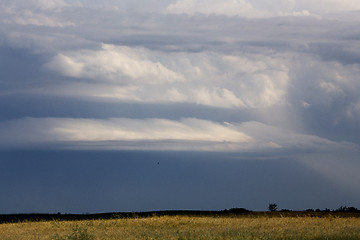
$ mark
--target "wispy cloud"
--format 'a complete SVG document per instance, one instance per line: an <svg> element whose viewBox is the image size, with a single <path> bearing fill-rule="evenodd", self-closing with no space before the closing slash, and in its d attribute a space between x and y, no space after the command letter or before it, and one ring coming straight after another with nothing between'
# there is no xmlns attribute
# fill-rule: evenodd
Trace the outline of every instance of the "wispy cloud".
<svg viewBox="0 0 360 240"><path fill-rule="evenodd" d="M138 141L140 144L139 148L141 149L141 142L145 141L158 143L158 147L162 149L162 145L166 145L166 141L177 141L179 145L188 142L210 143L241 143L252 142L252 138L230 126L209 121L192 118L187 118L177 121L162 119L128 119L124 118L108 119L103 120L99 119L71 119L65 118L61 119L53 118L25 118L25 119L7 122L0 127L2 145L6 147L14 147L18 144L22 146L30 146L35 144L52 143L73 144L73 147L80 147L83 142L98 144L97 148L103 148L107 142L119 142L118 149L126 149L126 144L123 146L121 142L127 143L129 148L136 148Z"/></svg>
<svg viewBox="0 0 360 240"><path fill-rule="evenodd" d="M122 118L100 119L62 118L26 118L7 122L0 124L0 131L1 135L0 142L1 148L38 147L44 144L49 144L53 148L62 148L81 149L88 145L95 149L144 149L161 150L229 151L245 151L294 150L329 151L335 148L342 149L355 149L356 147L349 143L338 143L315 136L302 134L257 122L231 123L218 123L207 120L192 118L184 118L179 121L153 118L149 119L136 119Z"/></svg>
<svg viewBox="0 0 360 240"><path fill-rule="evenodd" d="M198 13L205 14L215 14L233 16L252 17L250 18L257 17L268 17L272 15L264 10L260 10L253 7L251 3L245 0L238 0L234 1L230 0L220 2L216 1L191 0L180 0L175 3L169 5L166 9L168 13L183 14L194 14Z"/></svg>
<svg viewBox="0 0 360 240"><path fill-rule="evenodd" d="M74 24L72 21L66 20L59 16L59 14L63 8L72 7L70 8L82 6L79 2L75 1L71 3L61 0L53 0L47 1L41 0L23 1L19 0L15 1L11 1L5 0L0 3L0 12L2 15L0 18L3 23L8 24L30 25L41 26L54 27L58 27L73 26Z"/></svg>
<svg viewBox="0 0 360 240"><path fill-rule="evenodd" d="M168 13L181 14L208 14L206 15L214 14L232 16L236 16L248 18L267 18L279 16L295 16L293 17L302 16L314 16L318 18L323 14L340 11L360 10L360 4L355 0L346 2L337 0L321 0L316 2L305 0L291 0L285 1L275 0L270 3L265 1L257 0L258 1L240 0L229 0L220 2L216 1L192 0L178 0L178 1L169 5L166 9Z"/></svg>

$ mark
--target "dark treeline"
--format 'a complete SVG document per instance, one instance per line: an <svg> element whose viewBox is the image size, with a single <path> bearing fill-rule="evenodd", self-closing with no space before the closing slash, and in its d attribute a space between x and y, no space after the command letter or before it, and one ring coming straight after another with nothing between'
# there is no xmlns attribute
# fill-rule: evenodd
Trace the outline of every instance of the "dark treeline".
<svg viewBox="0 0 360 240"><path fill-rule="evenodd" d="M313 211L317 212L321 211L326 212L343 212L356 213L360 213L360 210L354 207L350 207L342 206L340 208L333 210L327 209L323 210L317 209L316 210L312 209L307 209L306 211L312 212Z"/></svg>
<svg viewBox="0 0 360 240"><path fill-rule="evenodd" d="M286 209L282 209L278 211L273 211L261 212L248 210L244 208L234 208L217 211L210 211L176 210L160 211L138 212L120 212L108 213L86 214L64 214L60 213L54 214L40 214L36 213L30 214L4 214L0 215L0 223L13 223L31 221L29 222L44 221L67 221L88 220L92 220L132 218L142 218L158 216L211 216L215 217L228 216L260 217L258 216L275 217L300 217L304 216L315 217L326 217L330 216L339 217L360 217L360 210L354 207L342 207L334 210L326 209L322 210L318 209L308 209L304 211L295 211Z"/></svg>

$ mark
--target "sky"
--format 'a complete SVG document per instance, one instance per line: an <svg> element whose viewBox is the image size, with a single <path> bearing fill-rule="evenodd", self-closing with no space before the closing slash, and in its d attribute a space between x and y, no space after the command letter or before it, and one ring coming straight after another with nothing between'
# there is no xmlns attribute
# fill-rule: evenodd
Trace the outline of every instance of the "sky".
<svg viewBox="0 0 360 240"><path fill-rule="evenodd" d="M360 2L356 0L273 0L206 0L103 0L1 0L0 8L0 213L87 213L125 211L180 210L218 210L239 207L255 210L266 210L269 203L278 203L279 209L336 208L345 205L360 208L360 91Z"/></svg>

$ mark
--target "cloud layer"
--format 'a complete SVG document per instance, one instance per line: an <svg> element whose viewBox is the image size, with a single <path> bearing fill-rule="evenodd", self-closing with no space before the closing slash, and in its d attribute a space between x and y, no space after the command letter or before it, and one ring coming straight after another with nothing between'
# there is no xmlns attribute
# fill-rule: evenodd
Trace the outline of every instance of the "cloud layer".
<svg viewBox="0 0 360 240"><path fill-rule="evenodd" d="M360 98L358 92L360 85L358 80L360 56L358 40L360 35L357 30L359 18L353 17L360 6L356 1L347 2L324 0L315 3L308 1L275 1L270 4L264 1L216 1L186 0L157 2L153 1L144 2L139 9L139 2L97 1L67 1L63 0L45 1L6 1L1 3L0 31L2 55L8 58L2 69L1 96L19 111L14 115L6 106L0 127L6 137L2 137L1 144L8 146L35 141L35 136L42 136L40 142L52 141L71 142L95 142L128 141L135 146L136 142L151 141L158 142L157 148L166 141L192 142L182 146L184 150L195 142L226 142L233 143L224 148L239 149L272 148L287 149L299 147L304 149L335 145L343 146L343 142L359 143ZM65 102L81 103L82 109L66 108L59 114L34 106L38 114L22 114L21 107L12 99L28 98L36 102L39 97L59 103ZM109 108L98 113L82 115L82 111L95 112L90 110L94 104L103 104ZM148 110L129 114L122 107L127 104L132 104ZM17 129L23 129L24 135L17 133ZM222 122L233 123L230 127Z"/></svg>
<svg viewBox="0 0 360 240"><path fill-rule="evenodd" d="M6 212L27 211L81 211L88 212L120 207L119 211L148 210L152 207L173 209L196 208L223 209L239 204L260 210L277 199L282 206L292 208L355 206L360 203L359 187L360 119L360 2L356 0L250 0L102 0L1 0L0 5L0 163L0 175L5 182L0 188L9 193L0 202ZM86 206L82 206L83 199L92 199Z"/></svg>
<svg viewBox="0 0 360 240"><path fill-rule="evenodd" d="M38 148L45 145L50 148L77 149L106 149L121 150L125 149L148 150L185 150L208 151L234 151L238 152L271 151L321 151L326 152L336 150L355 150L356 146L349 143L338 143L315 136L300 134L254 121L238 123L219 123L193 118L183 118L178 121L163 119L131 119L127 118L95 119L49 118L25 118L20 120L5 122L0 128L2 147L12 149L18 146Z"/></svg>
<svg viewBox="0 0 360 240"><path fill-rule="evenodd" d="M177 14L187 14L191 15L196 14L204 14L208 15L212 14L232 16L238 16L248 18L268 18L278 16L321 16L318 14L324 14L334 12L343 11L360 10L360 4L356 1L325 0L317 1L315 4L313 1L301 0L277 0L270 3L265 1L259 0L252 1L244 0L229 0L220 2L213 0L209 1L199 0L179 0L174 3L170 4L166 9L167 12Z"/></svg>
<svg viewBox="0 0 360 240"><path fill-rule="evenodd" d="M46 67L65 76L81 79L84 88L98 83L101 87L84 92L90 95L86 97L101 97L126 101L155 102L185 102L217 107L234 108L258 108L284 104L286 95L288 80L288 69L281 58L253 55L241 56L220 54L215 52L189 53L182 52L178 53L161 53L142 48L133 48L103 44L102 50L61 53L54 57ZM86 79L90 79L92 83L85 83Z"/></svg>

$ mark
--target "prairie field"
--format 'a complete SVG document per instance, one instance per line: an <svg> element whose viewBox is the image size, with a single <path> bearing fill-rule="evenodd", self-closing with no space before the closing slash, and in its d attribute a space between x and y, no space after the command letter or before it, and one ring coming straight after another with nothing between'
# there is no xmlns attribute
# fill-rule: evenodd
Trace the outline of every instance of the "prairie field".
<svg viewBox="0 0 360 240"><path fill-rule="evenodd" d="M49 240L53 239L57 240L118 239L153 239L180 240L201 239L205 240L226 239L262 240L269 239L305 239L310 240L329 239L334 240L338 239L351 240L360 239L360 218L348 217L336 217L332 216L324 217L307 217L303 216L297 217L239 216L222 216L218 217L200 216L155 216L146 218L133 218L102 220L64 221L26 222L0 224L0 240Z"/></svg>

